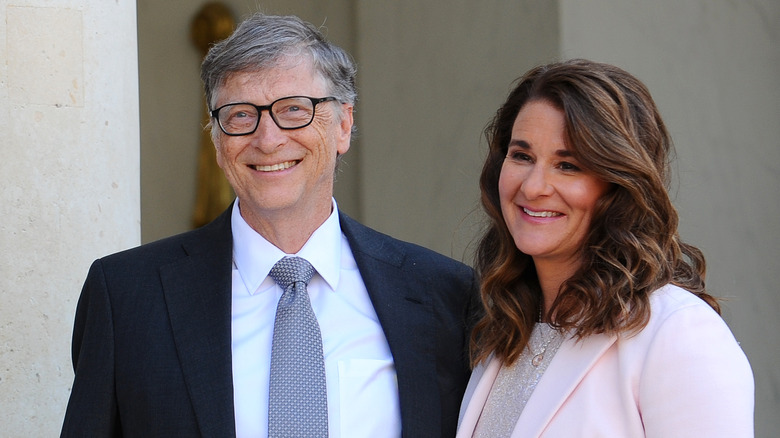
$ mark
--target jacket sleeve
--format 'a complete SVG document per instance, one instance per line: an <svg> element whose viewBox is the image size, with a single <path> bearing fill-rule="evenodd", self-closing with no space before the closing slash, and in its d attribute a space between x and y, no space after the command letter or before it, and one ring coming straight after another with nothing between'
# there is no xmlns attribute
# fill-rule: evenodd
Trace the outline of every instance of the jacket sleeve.
<svg viewBox="0 0 780 438"><path fill-rule="evenodd" d="M61 432L61 437L121 437L114 380L114 335L111 304L101 263L99 260L93 263L81 292L76 311L72 342L72 357L75 376Z"/></svg>
<svg viewBox="0 0 780 438"><path fill-rule="evenodd" d="M754 382L752 372L746 356L725 323L710 307L702 303L682 307L665 316L648 347L640 382L638 404L647 437L725 437L732 438L753 437Z"/></svg>

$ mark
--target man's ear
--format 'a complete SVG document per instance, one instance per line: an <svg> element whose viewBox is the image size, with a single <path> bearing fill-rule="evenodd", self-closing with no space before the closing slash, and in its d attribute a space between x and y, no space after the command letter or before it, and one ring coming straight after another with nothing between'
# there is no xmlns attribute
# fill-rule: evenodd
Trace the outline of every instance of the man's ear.
<svg viewBox="0 0 780 438"><path fill-rule="evenodd" d="M354 106L352 104L344 103L342 105L342 112L340 118L340 126L337 150L338 155L346 153L349 149L351 141L351 136L353 124L354 124L353 111Z"/></svg>

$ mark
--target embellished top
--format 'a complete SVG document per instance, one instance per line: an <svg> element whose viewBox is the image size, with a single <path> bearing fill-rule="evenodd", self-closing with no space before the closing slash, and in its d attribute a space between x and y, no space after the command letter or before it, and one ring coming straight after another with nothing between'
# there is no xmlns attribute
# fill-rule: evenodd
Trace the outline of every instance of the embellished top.
<svg viewBox="0 0 780 438"><path fill-rule="evenodd" d="M490 391L487 401L478 421L473 438L487 438L506 437L510 436L522 412L538 383L564 339L563 335L556 329L545 323L537 323L534 327L527 346L512 366L502 366Z"/></svg>

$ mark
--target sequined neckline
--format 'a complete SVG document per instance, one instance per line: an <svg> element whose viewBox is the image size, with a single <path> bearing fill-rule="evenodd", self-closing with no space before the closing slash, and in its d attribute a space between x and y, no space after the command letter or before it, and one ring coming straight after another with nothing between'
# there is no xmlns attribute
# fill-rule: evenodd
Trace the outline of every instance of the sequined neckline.
<svg viewBox="0 0 780 438"><path fill-rule="evenodd" d="M532 332L528 344L515 363L510 366L502 366L491 389L487 401L478 421L473 438L490 438L500 436L510 436L512 431L541 378L564 340L564 335L558 330L546 323L537 323Z"/></svg>

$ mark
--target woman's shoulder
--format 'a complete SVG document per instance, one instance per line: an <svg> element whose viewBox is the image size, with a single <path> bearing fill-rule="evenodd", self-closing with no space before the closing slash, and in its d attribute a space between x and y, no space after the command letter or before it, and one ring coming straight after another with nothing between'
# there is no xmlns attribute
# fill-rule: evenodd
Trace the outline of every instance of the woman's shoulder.
<svg viewBox="0 0 780 438"><path fill-rule="evenodd" d="M650 309L650 315L646 324L638 331L624 334L619 337L619 342L626 348L636 348L637 344L644 345L655 343L660 338L671 336L679 341L683 338L695 338L716 327L721 336L727 333L733 338L725 322L717 312L703 300L692 293L682 288L671 284L668 284L652 292L649 299Z"/></svg>
<svg viewBox="0 0 780 438"><path fill-rule="evenodd" d="M737 345L734 337L725 321L710 305L694 294L680 287L671 284L667 284L653 292L650 297L650 304L651 312L647 325L636 334L637 340L652 343L668 338L676 343L685 343L689 341L695 344L700 344L705 339L710 339L718 344L727 343Z"/></svg>
<svg viewBox="0 0 780 438"><path fill-rule="evenodd" d="M720 315L708 304L703 300L692 293L678 286L672 284L668 284L650 293L650 322L660 322L676 316L680 313L695 313L704 316L712 317L720 319Z"/></svg>
<svg viewBox="0 0 780 438"><path fill-rule="evenodd" d="M703 429L690 434L700 436L744 436L743 431L751 430L754 382L751 367L744 352L726 323L715 310L695 295L677 286L667 285L653 292L650 298L651 314L648 324L634 337L619 341L621 353L625 355L626 361L635 364L634 370L644 417L655 418L655 427L665 426L676 427L682 424L660 420L678 418L682 414L686 415L685 424L718 432L702 433ZM651 427L649 419L644 427Z"/></svg>

